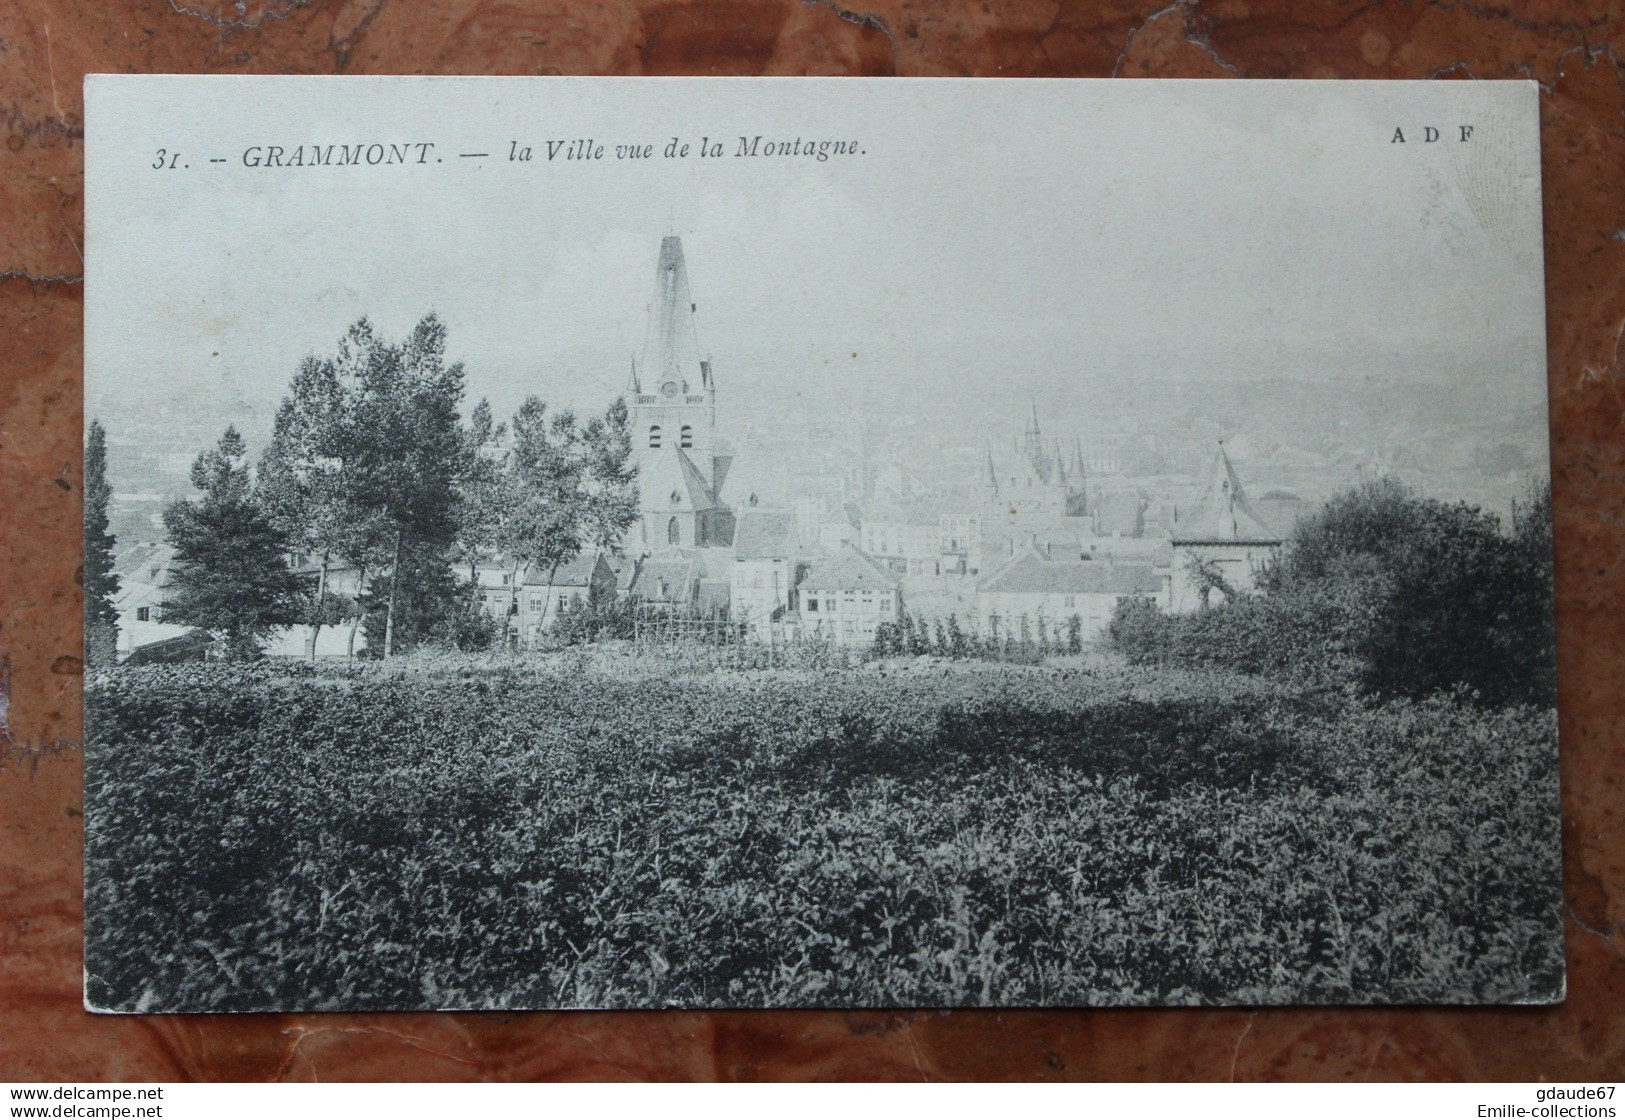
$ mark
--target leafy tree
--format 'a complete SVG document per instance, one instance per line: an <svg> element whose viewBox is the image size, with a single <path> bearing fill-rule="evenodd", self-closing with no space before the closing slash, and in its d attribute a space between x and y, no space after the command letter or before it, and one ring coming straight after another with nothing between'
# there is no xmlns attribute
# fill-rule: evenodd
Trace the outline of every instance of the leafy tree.
<svg viewBox="0 0 1625 1120"><path fill-rule="evenodd" d="M506 436L507 424L495 424L489 402L482 398L472 410L464 435L463 452L464 458L463 477L457 496L458 537L455 551L459 560L467 564L471 581L476 581L478 560L495 549L507 497L503 472L504 464L499 449Z"/></svg>
<svg viewBox="0 0 1625 1120"><path fill-rule="evenodd" d="M320 564L317 584L304 603L301 622L311 627L307 656L313 661L321 627L352 620L350 639L352 655L359 609L348 597L334 597L328 583L333 563L358 565L359 585L365 587L368 559L377 552L385 530L374 512L357 507L347 490L342 454L348 404L334 360L307 356L295 375L278 410L270 443L262 455L257 483L260 503L296 553L313 556Z"/></svg>
<svg viewBox="0 0 1625 1120"><path fill-rule="evenodd" d="M428 644L468 652L490 649L496 639L499 625L483 609L475 582L459 578L440 548L418 546L403 550L399 583L387 574L374 577L362 598L363 626L369 649L381 656L388 634L391 584L397 584L392 647L397 655Z"/></svg>
<svg viewBox="0 0 1625 1120"><path fill-rule="evenodd" d="M964 659L970 655L970 649L965 632L958 621L956 613L951 613L947 625L948 649L949 656L955 659Z"/></svg>
<svg viewBox="0 0 1625 1120"><path fill-rule="evenodd" d="M1336 498L1321 513L1300 524L1271 583L1278 592L1342 584L1371 607L1354 614L1359 624L1344 631L1348 644L1365 667L1365 685L1378 694L1418 696L1459 684L1475 689L1489 704L1518 700L1551 702L1551 664L1549 495L1542 505L1539 491L1524 521L1524 545L1517 529L1505 535L1495 517L1471 506L1417 497L1396 480L1384 479L1362 485Z"/></svg>
<svg viewBox="0 0 1625 1120"><path fill-rule="evenodd" d="M1125 654L1135 663L1161 663L1168 655L1169 638L1173 629L1173 620L1160 611L1153 599L1145 596L1134 595L1119 597L1107 627L1107 641L1111 648Z"/></svg>
<svg viewBox="0 0 1625 1120"><path fill-rule="evenodd" d="M276 629L295 623L302 613L300 584L285 562L288 541L255 501L243 441L233 426L228 428L216 447L199 455L191 470L191 482L202 494L197 503L175 502L164 510L164 519L175 553L170 578L170 596L162 605L166 620L205 629L223 639L226 656L234 661L258 657L263 640Z"/></svg>
<svg viewBox="0 0 1625 1120"><path fill-rule="evenodd" d="M892 656L900 656L907 652L908 641L904 628L907 618L906 612L901 612L900 617L901 621L882 623L880 629L885 631L886 638L885 654Z"/></svg>
<svg viewBox="0 0 1625 1120"><path fill-rule="evenodd" d="M561 645L571 645L617 639L630 639L634 637L636 604L629 598L623 599L612 594L601 598L595 598L581 609L570 611L561 616L551 637Z"/></svg>
<svg viewBox="0 0 1625 1120"><path fill-rule="evenodd" d="M489 505L492 517L489 540L509 557L515 587L528 565L548 572L548 590L559 568L589 548L616 550L623 535L639 514L625 403L618 399L605 414L580 425L574 413L564 410L548 416L546 404L534 396L527 398L512 421L512 448Z"/></svg>
<svg viewBox="0 0 1625 1120"><path fill-rule="evenodd" d="M369 572L387 572L389 594L384 606L383 655L392 651L395 615L404 573L429 570L415 558L427 551L448 554L458 535L462 483L470 464L469 435L462 429L458 409L464 393L463 365L445 361L446 328L431 312L398 344L381 339L365 317L350 327L333 358L307 358L279 410L276 432L264 463L269 507L298 545L323 557L323 568L338 557L356 565L364 587Z"/></svg>
<svg viewBox="0 0 1625 1120"><path fill-rule="evenodd" d="M94 665L111 664L115 657L117 614L113 599L119 589L119 580L114 571L114 538L109 529L108 509L112 491L106 477L106 434L99 421L92 419L87 436L84 456L83 497L84 568L83 577L86 661Z"/></svg>
<svg viewBox="0 0 1625 1120"><path fill-rule="evenodd" d="M1067 651L1072 654L1078 654L1082 652L1082 618L1077 614L1072 614L1067 621Z"/></svg>
<svg viewBox="0 0 1625 1120"><path fill-rule="evenodd" d="M602 417L590 419L582 434L587 457L586 485L582 496L584 502L583 519L589 543L598 548L616 548L627 530L637 520L639 507L635 464L632 459L628 411L625 401L617 396Z"/></svg>

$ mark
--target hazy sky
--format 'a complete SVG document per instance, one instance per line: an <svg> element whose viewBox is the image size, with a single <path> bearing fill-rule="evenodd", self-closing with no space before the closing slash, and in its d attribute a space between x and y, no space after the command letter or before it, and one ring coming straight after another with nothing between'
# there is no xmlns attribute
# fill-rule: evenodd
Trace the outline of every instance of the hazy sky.
<svg viewBox="0 0 1625 1120"><path fill-rule="evenodd" d="M359 315L396 337L431 307L448 323L450 354L467 362L470 392L509 414L525 395L596 409L621 389L641 335L661 235L683 235L703 351L711 353L723 399L803 401L813 410L927 408L974 434L1019 416L1032 393L1060 428L1139 381L1276 377L1307 381L1402 376L1456 382L1492 416L1545 403L1536 93L1528 83L1055 82L1051 81L128 78L92 79L87 142L87 413L118 419L175 396L203 417L244 398L271 410L304 353L327 351ZM432 142L426 164L272 169L243 166L247 147ZM853 140L864 154L830 159L735 157L739 138ZM604 145L600 161L547 160L546 142L579 138ZM616 160L616 144L653 144L653 160ZM722 142L722 158L698 158L701 136ZM691 146L686 159L661 158L672 137ZM510 141L534 149L531 163L508 161Z"/></svg>

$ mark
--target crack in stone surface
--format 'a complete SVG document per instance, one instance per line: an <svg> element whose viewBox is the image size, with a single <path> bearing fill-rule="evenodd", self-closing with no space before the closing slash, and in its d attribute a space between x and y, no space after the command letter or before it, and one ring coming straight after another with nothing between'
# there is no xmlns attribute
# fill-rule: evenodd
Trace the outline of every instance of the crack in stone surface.
<svg viewBox="0 0 1625 1120"><path fill-rule="evenodd" d="M921 1054L914 1035L912 1016L905 1024L904 1031L910 1047L913 1062L922 1080L928 1082L932 1080L929 1074L925 1071L922 1063Z"/></svg>
<svg viewBox="0 0 1625 1120"><path fill-rule="evenodd" d="M873 30L878 31L886 37L891 58L891 67L893 74L898 74L897 47L894 35L883 18L871 12L861 12L840 7L834 0L802 0L803 6L823 8L833 13L842 21Z"/></svg>
<svg viewBox="0 0 1625 1120"><path fill-rule="evenodd" d="M1625 950L1615 938L1614 933L1621 928L1621 923L1617 922L1610 923L1606 928L1600 928L1592 925L1582 918L1573 905L1566 902L1565 908L1569 916L1580 929L1601 940L1613 950L1616 956L1625 957Z"/></svg>
<svg viewBox="0 0 1625 1120"><path fill-rule="evenodd" d="M34 274L22 268L0 269L0 282L16 279L22 279L37 288L60 284L76 284L83 283L84 278L83 274Z"/></svg>
<svg viewBox="0 0 1625 1120"><path fill-rule="evenodd" d="M1212 45L1208 36L1191 27L1189 17L1190 12L1187 12L1184 39L1192 45L1197 47L1207 53L1214 62L1234 75L1239 77L1242 73L1239 67L1222 57ZM1191 9L1195 8L1197 0L1192 0Z"/></svg>
<svg viewBox="0 0 1625 1120"><path fill-rule="evenodd" d="M1472 2L1468 0L1429 0L1429 5L1446 11L1460 10L1480 19L1502 22L1517 28L1539 34L1558 32L1585 32L1595 25L1566 20L1538 21L1514 16L1509 8Z"/></svg>
<svg viewBox="0 0 1625 1120"><path fill-rule="evenodd" d="M174 0L169 0L170 7L177 13L200 19L224 30L255 30L267 19L282 21L294 10L307 6L308 0L290 0L279 7L270 4L255 18L234 20L220 17L188 7ZM240 14L246 14L246 5L239 2L236 6Z"/></svg>
<svg viewBox="0 0 1625 1120"><path fill-rule="evenodd" d="M355 41L379 15L385 5L385 0L372 0L370 7L362 18L342 37L336 39L329 35L329 48L335 55L335 72L342 72L347 66L350 53Z"/></svg>
<svg viewBox="0 0 1625 1120"><path fill-rule="evenodd" d="M1250 1033L1256 1021L1258 1012L1249 1012L1244 1029L1238 1037L1234 1045L1228 1080L1233 1083L1236 1079L1236 1072L1239 1061L1239 1057L1244 1040Z"/></svg>
<svg viewBox="0 0 1625 1120"><path fill-rule="evenodd" d="M1180 37L1183 41L1207 54L1215 63L1235 76L1242 76L1240 67L1221 56L1212 45L1208 36L1191 26L1191 17L1201 0L1173 0L1173 2L1153 11L1137 26L1130 31L1125 39L1122 49L1113 64L1110 76L1116 78L1120 76L1121 68L1133 46L1141 34L1162 18L1176 13L1180 15L1182 23Z"/></svg>
<svg viewBox="0 0 1625 1120"><path fill-rule="evenodd" d="M1195 7L1195 0L1173 0L1173 2L1153 11L1137 26L1128 33L1122 49L1114 62L1110 76L1114 78L1118 77L1121 67L1134 43L1142 32L1164 16L1187 7Z"/></svg>
<svg viewBox="0 0 1625 1120"><path fill-rule="evenodd" d="M320 1082L319 1071L314 1060L308 1056L301 1054L301 1047L307 1039L324 1034L334 1034L356 1036L382 1035L396 1039L410 1048L468 1066L478 1066L477 1061L431 1047L407 1035L379 1027L322 1027L311 1029L301 1027L291 1028L298 1033L282 1065L272 1080L281 1081L286 1078L296 1058L303 1056L310 1067L313 1079Z"/></svg>
<svg viewBox="0 0 1625 1120"><path fill-rule="evenodd" d="M604 1062L620 1072L636 1078L635 1074L620 1063L614 1060L595 1039L588 1035L566 1030L561 1032L585 1042L596 1052L600 1055Z"/></svg>
<svg viewBox="0 0 1625 1120"><path fill-rule="evenodd" d="M1383 1051L1389 1045L1389 1035L1385 1032L1380 1038L1361 1077L1361 1082L1368 1082L1373 1071Z"/></svg>

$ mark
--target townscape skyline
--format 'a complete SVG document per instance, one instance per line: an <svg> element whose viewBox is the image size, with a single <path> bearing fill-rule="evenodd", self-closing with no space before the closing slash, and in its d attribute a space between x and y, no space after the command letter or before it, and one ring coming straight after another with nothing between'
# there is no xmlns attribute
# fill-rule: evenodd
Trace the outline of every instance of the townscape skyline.
<svg viewBox="0 0 1625 1120"><path fill-rule="evenodd" d="M858 136L864 155L843 161L656 160L645 165L523 165L496 158L438 169L361 168L264 171L231 164L104 193L89 251L108 282L87 294L86 412L110 425L114 487L121 483L116 443L133 424L139 439L166 442L185 430L193 455L237 419L255 451L301 358L331 351L350 324L367 315L384 337L401 337L431 309L448 325L449 356L466 362L469 406L484 396L503 419L533 393L553 406L598 412L620 393L643 336L648 273L663 234L683 237L694 281L701 348L716 369L720 431L734 440L886 426L923 461L944 444L973 447L1018 436L1034 398L1054 434L1168 434L1191 420L1212 421L1231 442L1341 433L1353 451L1441 440L1451 428L1486 424L1489 447L1511 440L1543 470L1546 402L1538 220L1539 176L1534 146L1519 147L1515 119L1463 89L1429 88L1428 114L1479 120L1472 143L1393 145L1393 122L1419 112L1413 93L1373 85L1346 99L1306 85L1286 107L1272 90L1196 91L1179 83L1143 92L1068 83L949 89L954 128L923 98L875 114L856 87L809 80L737 88L690 82L657 113L638 85L537 84L495 113L448 111L382 94L345 127L387 133L407 119L425 136L462 134L476 118L525 134L525 120L571 121L571 135L687 134ZM316 83L286 83L254 108L253 137L301 132L329 119L327 93ZM177 86L153 85L153 119L188 120ZM197 122L197 145L218 146L226 124ZM470 85L476 99L508 87ZM507 152L497 140L467 151Z"/></svg>
<svg viewBox="0 0 1625 1120"><path fill-rule="evenodd" d="M847 459L904 468L923 483L920 497L974 487L984 454L1010 452L1037 412L1046 437L1082 451L1095 487L1134 489L1140 476L1184 476L1193 486L1215 440L1224 440L1232 458L1263 485L1314 498L1374 474L1398 472L1428 497L1471 500L1504 515L1509 500L1547 472L1544 415L1539 402L1497 414L1447 381L1415 383L1400 378L1299 382L1261 377L1228 383L1156 378L1106 385L1100 394L1046 392L1013 384L980 412L978 424L963 422L956 401L927 395L910 409L879 410L866 400L821 402L810 392L748 394L751 379L738 376L710 350L718 374L718 439L739 458L731 491L786 505L798 497L786 480L798 474L811 491L832 494L829 462ZM116 496L184 497L190 460L217 440L227 423L238 426L255 458L266 441L280 394L265 406L243 396L199 410L194 395L176 390L165 402L112 413L106 421L114 447L108 469ZM551 407L599 413L626 388L607 372L572 397L545 398ZM482 380L471 368L464 413L479 399ZM1391 402L1401 393L1408 407L1396 411ZM455 357L456 324L449 324ZM500 421L512 412L494 407Z"/></svg>

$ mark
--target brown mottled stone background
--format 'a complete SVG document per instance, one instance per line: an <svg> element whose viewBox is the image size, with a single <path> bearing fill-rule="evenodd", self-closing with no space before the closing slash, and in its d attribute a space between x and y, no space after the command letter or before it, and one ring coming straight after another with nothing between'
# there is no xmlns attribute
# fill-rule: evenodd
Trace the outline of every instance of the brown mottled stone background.
<svg viewBox="0 0 1625 1120"><path fill-rule="evenodd" d="M1625 14L1616 2L1367 3L1290 0L1017 0L939 3L879 0L871 10L844 11L832 0L270 0L9 0L0 7L0 654L0 680L10 668L9 750L0 757L0 1079L1056 1078L1589 1079L1625 1077L1625 612L1625 429ZM770 1013L583 1013L95 1017L81 1012L80 540L82 255L82 76L105 72L548 74L801 74L1271 78L1530 78L1541 83L1551 413L1557 537L1569 1001L1556 1009Z"/></svg>

